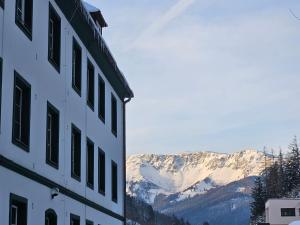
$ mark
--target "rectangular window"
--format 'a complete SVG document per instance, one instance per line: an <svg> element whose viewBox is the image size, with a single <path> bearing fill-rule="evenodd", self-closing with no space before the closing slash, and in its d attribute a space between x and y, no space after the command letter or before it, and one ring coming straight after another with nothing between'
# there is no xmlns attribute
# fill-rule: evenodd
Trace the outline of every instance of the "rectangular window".
<svg viewBox="0 0 300 225"><path fill-rule="evenodd" d="M99 154L98 155L98 192L104 195L105 195L105 172L105 152L100 149L98 149Z"/></svg>
<svg viewBox="0 0 300 225"><path fill-rule="evenodd" d="M72 214L70 216L70 225L80 225L80 217L76 215Z"/></svg>
<svg viewBox="0 0 300 225"><path fill-rule="evenodd" d="M19 27L25 34L31 41L32 35L32 29L33 5L33 1L31 0L16 0L15 20L16 23Z"/></svg>
<svg viewBox="0 0 300 225"><path fill-rule="evenodd" d="M98 77L98 115L100 119L104 122L105 122L105 84L104 80L100 77L100 74Z"/></svg>
<svg viewBox="0 0 300 225"><path fill-rule="evenodd" d="M61 40L61 20L59 16L50 3L49 6L49 13L48 42L48 57L49 61L55 68L59 73L60 71L60 60Z"/></svg>
<svg viewBox="0 0 300 225"><path fill-rule="evenodd" d="M76 40L77 39L73 38L73 43L72 62L72 86L75 91L81 96L81 85L82 75L81 77L82 69L82 51L80 46Z"/></svg>
<svg viewBox="0 0 300 225"><path fill-rule="evenodd" d="M4 6L5 0L0 0L0 7L4 9Z"/></svg>
<svg viewBox="0 0 300 225"><path fill-rule="evenodd" d="M86 158L87 163L86 167L87 171L87 186L91 188L92 190L94 187L94 144L91 140L87 138L87 160Z"/></svg>
<svg viewBox="0 0 300 225"><path fill-rule="evenodd" d="M10 194L10 201L9 222L10 225L27 225L27 208L28 202L27 204L27 199L24 198L13 194Z"/></svg>
<svg viewBox="0 0 300 225"><path fill-rule="evenodd" d="M93 225L94 224L93 221L87 220L86 221L86 225Z"/></svg>
<svg viewBox="0 0 300 225"><path fill-rule="evenodd" d="M79 181L80 181L81 173L81 132L76 126L72 124L72 128L71 147L71 176L75 179Z"/></svg>
<svg viewBox="0 0 300 225"><path fill-rule="evenodd" d="M14 93L13 116L13 123L12 142L20 147L25 151L29 151L30 139L30 116L31 94L31 88L30 84L25 81L17 72L15 72L14 89Z"/></svg>
<svg viewBox="0 0 300 225"><path fill-rule="evenodd" d="M94 67L92 63L88 60L87 67L87 103L89 107L93 110L94 110L94 94L95 86L94 82L95 78L94 73Z"/></svg>
<svg viewBox="0 0 300 225"><path fill-rule="evenodd" d="M111 128L112 132L116 137L117 135L117 103L116 99L112 94L111 99Z"/></svg>
<svg viewBox="0 0 300 225"><path fill-rule="evenodd" d="M53 105L48 102L47 103L47 118L46 139L46 163L58 169L59 161L59 112Z"/></svg>
<svg viewBox="0 0 300 225"><path fill-rule="evenodd" d="M113 161L112 160L112 165L111 169L112 175L112 201L117 202L118 200L118 179L117 164Z"/></svg>
<svg viewBox="0 0 300 225"><path fill-rule="evenodd" d="M295 213L296 215L295 210L296 212L295 208L281 208L281 216L284 217L294 217L296 216Z"/></svg>

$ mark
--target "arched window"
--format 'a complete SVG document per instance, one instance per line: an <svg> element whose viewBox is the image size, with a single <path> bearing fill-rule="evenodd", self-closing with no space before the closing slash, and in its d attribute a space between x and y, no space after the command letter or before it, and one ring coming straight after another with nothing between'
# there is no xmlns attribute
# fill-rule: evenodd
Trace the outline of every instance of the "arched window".
<svg viewBox="0 0 300 225"><path fill-rule="evenodd" d="M54 210L50 209L48 209L45 213L45 225L57 225L57 216Z"/></svg>

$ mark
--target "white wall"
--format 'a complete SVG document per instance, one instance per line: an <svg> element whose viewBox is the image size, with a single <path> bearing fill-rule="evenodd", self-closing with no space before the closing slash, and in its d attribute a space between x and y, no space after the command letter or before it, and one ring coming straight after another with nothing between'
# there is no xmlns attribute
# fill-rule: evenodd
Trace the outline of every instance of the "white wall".
<svg viewBox="0 0 300 225"><path fill-rule="evenodd" d="M2 112L0 143L0 154L44 176L117 213L123 216L123 184L124 180L123 169L123 121L122 110L123 104L86 49L53 0L50 1L61 17L61 64L60 75L48 61L48 16L49 0L43 0L33 0L33 24L32 41L30 41L15 23L15 0L5 0L4 18L1 14L4 12L0 8L0 32L4 29L3 42L3 52L1 48L2 33L0 33L0 53L3 57ZM13 86L15 69L25 80L31 84L31 103L30 148L29 153L12 144ZM60 111L60 134L59 171L46 164L46 120L47 100ZM82 136L81 157L81 183L71 177L71 123L75 124L81 131ZM72 41L73 35L82 47L82 93L81 97L73 90L71 81ZM95 157L94 191L86 187L86 137L90 138L95 144ZM87 56L92 61L95 68L95 102L94 113L86 104L86 74ZM98 147L105 151L106 157L106 195L104 196L98 193ZM105 125L98 117L98 74L100 74L106 85L106 117ZM111 159L118 163L118 204L111 201ZM117 98L118 112L118 133L117 138L111 133L111 92ZM31 186L37 194L42 187L29 182L25 184ZM23 192L23 185L16 185L16 192ZM0 166L1 181L7 176ZM3 188L1 184L0 193L3 195ZM5 188L10 188L8 183ZM20 178L19 184L23 184ZM8 196L1 196L7 198Z"/></svg>
<svg viewBox="0 0 300 225"><path fill-rule="evenodd" d="M300 200L280 199L270 199L266 204L266 211L268 211L266 221L272 225L287 225L292 222L298 220L300 220L300 210L299 212L300 206ZM295 208L296 210L296 216L294 217L281 217L281 208Z"/></svg>
<svg viewBox="0 0 300 225"><path fill-rule="evenodd" d="M70 225L70 214L74 214L80 216L81 222L84 225L86 219L93 221L95 225L101 224L102 225L120 225L123 223L116 219L110 217L89 207L86 207L78 202L65 196L60 195L52 200L50 194L50 189L40 185L12 172L2 168L0 170L0 178L6 180L6 182L1 183L0 196L1 201L0 208L0 218L1 224L9 224L9 204L10 192L28 199L28 225L33 224L44 224L45 220L44 216L47 209L51 208L56 212L59 225ZM19 188L21 184L22 188Z"/></svg>

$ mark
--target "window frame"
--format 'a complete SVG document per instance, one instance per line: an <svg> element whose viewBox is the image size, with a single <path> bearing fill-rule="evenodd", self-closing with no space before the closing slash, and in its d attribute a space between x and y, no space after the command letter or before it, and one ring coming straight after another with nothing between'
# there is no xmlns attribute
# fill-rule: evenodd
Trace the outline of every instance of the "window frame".
<svg viewBox="0 0 300 225"><path fill-rule="evenodd" d="M87 92L86 90L87 95L86 100L87 104L92 111L94 111L95 101L95 68L92 62L88 59L87 60ZM92 77L92 89L90 86L90 80ZM90 73L92 70L92 74ZM89 98L92 97L91 99Z"/></svg>
<svg viewBox="0 0 300 225"><path fill-rule="evenodd" d="M116 97L112 94L111 95L111 131L115 137L117 137L118 127L118 110L117 101ZM114 107L115 105L115 109Z"/></svg>
<svg viewBox="0 0 300 225"><path fill-rule="evenodd" d="M75 92L80 96L81 96L82 84L82 49L80 45L76 39L77 38L73 37L72 52L72 87ZM76 70L76 66L74 68L74 63L77 65L77 63L79 62L74 62L75 61L76 61L75 53L75 49L77 53L78 50L80 54L80 64L78 64L79 66L80 65L79 71ZM79 74L79 79L80 83L79 82L80 87L77 87L76 82L76 75L78 75L76 72L80 73Z"/></svg>
<svg viewBox="0 0 300 225"><path fill-rule="evenodd" d="M25 13L24 17L24 21L22 21L19 19L18 12L18 1L23 1L21 0L16 0L15 3L15 23L20 29L29 39L31 41L32 41L32 37L33 19L33 0L24 0L24 6L22 7L25 7L24 12ZM29 9L26 9L28 6L27 4L31 4L29 6L31 6L30 8L31 14L29 15L30 17L29 27L26 26L29 26L25 24L26 16L27 16L26 11ZM3 7L4 9L4 4Z"/></svg>
<svg viewBox="0 0 300 225"><path fill-rule="evenodd" d="M30 141L31 115L31 85L16 71L14 71L14 78L13 97L13 108L12 132L12 143L20 148L25 151L28 152L30 151ZM29 110L28 115L28 132L27 130L28 136L28 145L27 145L19 140L16 139L15 135L15 124L16 114L15 109L16 99L16 95L15 91L17 84L17 80L19 80L24 87L29 91L28 96L29 94L28 105L29 103L28 110ZM22 129L21 125L20 124L20 129Z"/></svg>
<svg viewBox="0 0 300 225"><path fill-rule="evenodd" d="M71 126L71 177L76 180L80 182L81 182L81 150L81 138L82 140L81 134L81 130L78 128L72 123ZM78 133L80 138L79 153L80 154L79 161L79 175L75 173L75 151L73 157L73 130ZM73 160L74 162L74 169L73 166ZM74 160L73 158L74 156Z"/></svg>
<svg viewBox="0 0 300 225"><path fill-rule="evenodd" d="M95 165L94 164L94 152L95 154L94 147L94 142L90 140L87 136L86 141L86 183L87 187L88 187L93 190L94 189L94 185L95 181L94 174ZM93 166L92 171L89 170L89 165L90 167L89 161L90 163L89 154L89 147L92 147L92 168ZM89 182L89 176L90 176L89 172L93 172L92 173L92 183Z"/></svg>
<svg viewBox="0 0 300 225"><path fill-rule="evenodd" d="M104 123L105 123L105 119L106 103L105 99L106 97L105 91L106 87L105 86L105 82L99 74L98 76L98 116L100 120Z"/></svg>
<svg viewBox="0 0 300 225"><path fill-rule="evenodd" d="M13 205L13 201L16 201L22 204L25 204L26 206L26 213L25 218L26 216L26 221L23 223L26 225L28 224L28 200L25 198L15 194L11 193L10 192L9 208L9 225L12 225L12 210L11 210ZM18 225L18 221L17 224Z"/></svg>
<svg viewBox="0 0 300 225"><path fill-rule="evenodd" d="M51 3L49 1L48 19L48 60L53 67L55 68L58 73L60 73L61 59L61 22L61 18ZM55 62L55 59L51 57L50 44L50 23L51 15L55 17L56 21L57 19L59 23L59 35L58 50L58 62ZM52 38L53 46L53 54L55 54L54 46L55 40L54 42L55 36L54 34ZM53 25L53 29L54 31L54 27Z"/></svg>
<svg viewBox="0 0 300 225"><path fill-rule="evenodd" d="M0 6L2 9L6 8L4 7L5 3L5 0L0 0Z"/></svg>
<svg viewBox="0 0 300 225"><path fill-rule="evenodd" d="M282 208L280 209L281 213L281 217L295 217L296 215L296 208ZM293 210L293 215L288 214L291 212L289 211L288 213L288 210Z"/></svg>
<svg viewBox="0 0 300 225"><path fill-rule="evenodd" d="M57 225L57 216L56 212L52 209L47 209L45 212L45 225L47 225L46 222L46 217L51 214L54 216L55 220L55 225ZM51 223L50 225L52 225Z"/></svg>
<svg viewBox="0 0 300 225"><path fill-rule="evenodd" d="M76 215L71 213L70 216L70 225L74 225L72 223L73 220L75 220L79 221L79 225L80 225L80 216Z"/></svg>
<svg viewBox="0 0 300 225"><path fill-rule="evenodd" d="M86 225L94 225L94 222L90 220L86 219Z"/></svg>
<svg viewBox="0 0 300 225"><path fill-rule="evenodd" d="M59 169L59 147L60 141L59 143L60 138L59 133L60 135L60 114L59 110L48 101L47 102L47 107L46 124L46 163L56 169ZM57 144L57 162L53 162L51 159L50 154L50 149L48 149L48 117L50 109L53 113L55 113L56 114L58 122L57 129L59 129L55 132L57 132L57 139L58 137Z"/></svg>
<svg viewBox="0 0 300 225"><path fill-rule="evenodd" d="M111 163L111 198L113 202L118 203L118 166L116 162L112 160ZM116 178L113 173L115 170L116 174ZM116 194L116 196L113 195ZM115 181L116 183L113 182ZM114 180L115 179L117 180Z"/></svg>
<svg viewBox="0 0 300 225"><path fill-rule="evenodd" d="M106 188L106 155L104 151L100 148L98 148L98 193L103 194L101 195L105 196ZM104 160L104 164L102 168L100 168L101 166L100 161L101 163L101 156L102 156ZM102 181L103 181L103 185L105 186L101 187L102 185L99 183ZM104 169L103 174L99 172L102 170L100 169ZM101 175L105 176L101 179ZM104 188L102 189L99 188Z"/></svg>

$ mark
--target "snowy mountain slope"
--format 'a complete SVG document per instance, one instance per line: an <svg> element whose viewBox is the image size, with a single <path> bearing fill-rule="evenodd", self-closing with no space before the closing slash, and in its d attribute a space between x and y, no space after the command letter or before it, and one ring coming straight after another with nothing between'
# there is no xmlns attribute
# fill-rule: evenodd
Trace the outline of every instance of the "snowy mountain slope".
<svg viewBox="0 0 300 225"><path fill-rule="evenodd" d="M172 200L177 198L176 194L157 199L154 204L155 209L169 215L175 215L189 220L190 223L194 225L202 224L206 221L208 221L210 225L249 225L250 211L249 204L251 200L250 192L253 186L255 177L247 177L247 178L230 183L227 185L218 187L210 190L205 194L197 196L178 202Z"/></svg>
<svg viewBox="0 0 300 225"><path fill-rule="evenodd" d="M255 176L259 174L265 165L265 157L263 153L255 150L247 150L230 154L210 152L187 153L168 155L159 155L151 154L133 155L127 158L127 193L132 196L142 199L148 203L153 204L156 198L160 195L169 196L177 193L179 197L173 201L179 201L199 195L204 194L210 189L226 185L232 182L240 180L250 176ZM271 158L267 158L268 163Z"/></svg>

